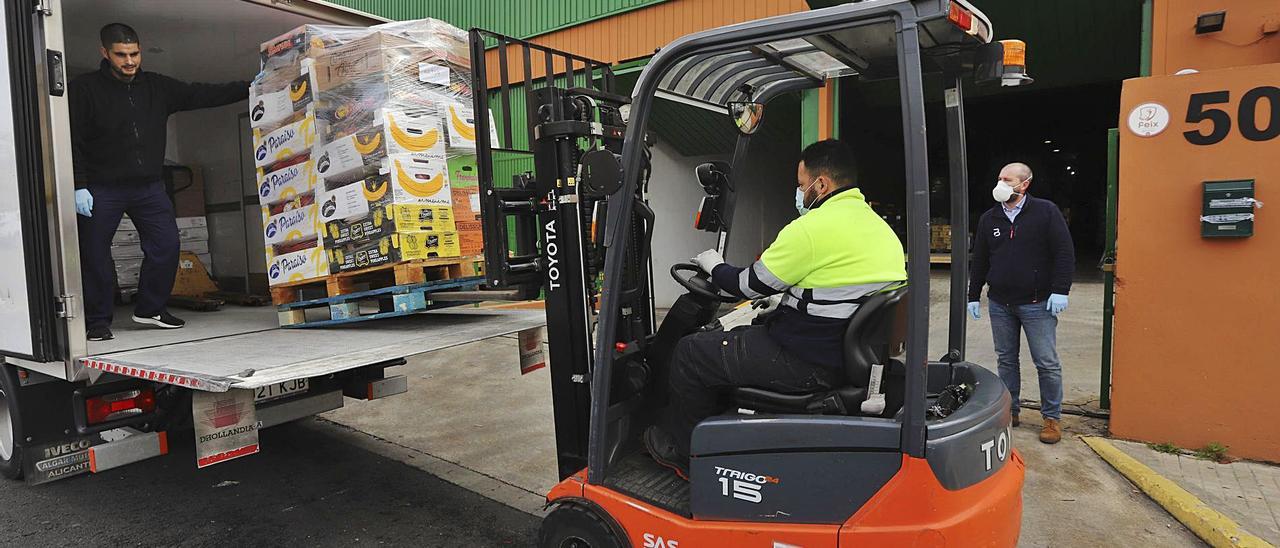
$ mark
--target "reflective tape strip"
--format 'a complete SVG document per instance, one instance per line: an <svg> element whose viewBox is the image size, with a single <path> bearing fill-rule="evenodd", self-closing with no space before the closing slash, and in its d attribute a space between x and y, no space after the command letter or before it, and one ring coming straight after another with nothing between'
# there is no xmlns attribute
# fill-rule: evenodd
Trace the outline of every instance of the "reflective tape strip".
<svg viewBox="0 0 1280 548"><path fill-rule="evenodd" d="M200 376L178 374L166 371L162 369L146 368L125 362L112 362L99 359L83 358L79 361L83 366L109 373L205 391L218 392L225 392L230 386L230 381L222 381L215 378L204 378Z"/></svg>

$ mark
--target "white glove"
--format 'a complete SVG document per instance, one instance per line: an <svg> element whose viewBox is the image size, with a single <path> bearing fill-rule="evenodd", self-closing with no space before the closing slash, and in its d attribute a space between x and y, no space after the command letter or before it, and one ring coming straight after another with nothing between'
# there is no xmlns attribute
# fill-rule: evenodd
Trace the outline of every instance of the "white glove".
<svg viewBox="0 0 1280 548"><path fill-rule="evenodd" d="M710 276L715 267L726 262L721 253L714 249L709 249L699 254L691 261Z"/></svg>

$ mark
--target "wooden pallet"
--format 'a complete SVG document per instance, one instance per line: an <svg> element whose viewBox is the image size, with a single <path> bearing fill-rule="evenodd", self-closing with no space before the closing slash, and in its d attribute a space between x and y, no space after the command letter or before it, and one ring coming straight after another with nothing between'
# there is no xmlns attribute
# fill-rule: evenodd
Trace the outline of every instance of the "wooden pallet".
<svg viewBox="0 0 1280 548"><path fill-rule="evenodd" d="M429 292L463 289L475 289L484 282L482 269L478 258L466 257L412 261L363 269L277 285L271 288L272 301L277 306L280 325L284 327L315 327L410 314L434 308L464 304L457 302L433 304L424 297ZM361 314L360 304L372 300L386 301L389 297L392 310L384 310L374 314ZM305 314L306 309L328 307L329 320L307 321ZM324 286L326 298L302 299L303 290L316 289ZM366 283L370 289L357 289Z"/></svg>

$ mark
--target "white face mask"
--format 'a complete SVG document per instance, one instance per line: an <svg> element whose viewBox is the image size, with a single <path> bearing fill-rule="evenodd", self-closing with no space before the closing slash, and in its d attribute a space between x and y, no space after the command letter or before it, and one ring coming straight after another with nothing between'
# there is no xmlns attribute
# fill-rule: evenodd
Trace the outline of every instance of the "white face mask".
<svg viewBox="0 0 1280 548"><path fill-rule="evenodd" d="M998 181L992 190L992 195L995 201L1003 203L1009 200L1016 194L1021 195L1021 193L1015 191L1014 187L1009 185L1003 181ZM1017 184L1020 186L1030 180L1030 178Z"/></svg>
<svg viewBox="0 0 1280 548"><path fill-rule="evenodd" d="M795 196L795 206L800 215L803 215L810 211L809 204L806 204L805 194L810 187L811 189L816 182L817 182L818 178L814 178L809 185L803 189L797 188Z"/></svg>

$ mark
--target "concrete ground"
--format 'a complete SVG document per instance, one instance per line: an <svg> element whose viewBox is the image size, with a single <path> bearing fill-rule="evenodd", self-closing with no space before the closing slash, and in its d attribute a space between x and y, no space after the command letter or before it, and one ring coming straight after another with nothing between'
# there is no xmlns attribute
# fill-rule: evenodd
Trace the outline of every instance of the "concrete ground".
<svg viewBox="0 0 1280 548"><path fill-rule="evenodd" d="M406 452L440 459L501 486L492 497L516 508L537 511L556 476L549 381L547 369L520 376L516 360L516 341L511 338L497 338L412 359L405 365L389 371L409 376L409 393L384 400L359 403L325 414L324 418L403 447ZM1105 428L1103 421L1066 417L1067 435L1059 445L1048 446L1038 442L1038 415L1026 413L1023 426L1014 430L1015 446L1027 462L1021 546L1085 546L1126 545L1201 546L1199 540L1080 442L1075 434L1100 434ZM983 330L973 330L970 337L981 338ZM1069 337L1087 338L1085 333L1070 333Z"/></svg>
<svg viewBox="0 0 1280 548"><path fill-rule="evenodd" d="M1087 404L1095 410L1100 389L1103 283L1078 280L1073 284L1069 298L1069 308L1058 317L1057 346L1062 368L1065 404ZM947 349L949 324L948 307L950 293L949 270L935 269L931 278L929 357L936 358L944 355ZM981 319L967 321L966 359L995 371L997 362L992 340L987 299L983 293ZM1039 388L1036 373L1024 335L1021 346L1021 399L1039 401ZM1021 417L1037 415L1031 409ZM1064 405L1065 409L1074 409L1077 405Z"/></svg>
<svg viewBox="0 0 1280 548"><path fill-rule="evenodd" d="M1120 440L1112 440L1113 445L1166 478L1175 482L1208 506L1232 519L1246 531L1275 545L1280 545L1280 466L1244 461L1223 464L1197 458L1191 455L1159 452L1144 444Z"/></svg>

